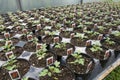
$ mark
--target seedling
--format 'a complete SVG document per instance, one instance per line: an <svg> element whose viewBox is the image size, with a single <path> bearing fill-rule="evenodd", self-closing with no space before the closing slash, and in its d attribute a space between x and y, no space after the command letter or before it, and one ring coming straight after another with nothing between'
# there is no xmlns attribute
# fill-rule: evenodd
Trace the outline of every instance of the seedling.
<svg viewBox="0 0 120 80"><path fill-rule="evenodd" d="M79 37L77 38L84 39L89 37L82 35L84 34L77 33L73 36L75 37Z"/></svg>
<svg viewBox="0 0 120 80"><path fill-rule="evenodd" d="M58 43L59 41L59 37L54 37L54 43Z"/></svg>
<svg viewBox="0 0 120 80"><path fill-rule="evenodd" d="M111 33L117 37L119 37L120 35L120 31L115 31Z"/></svg>
<svg viewBox="0 0 120 80"><path fill-rule="evenodd" d="M93 43L92 48L89 49L93 52L102 51L103 50L99 44L94 44Z"/></svg>
<svg viewBox="0 0 120 80"><path fill-rule="evenodd" d="M111 40L109 40L111 39L107 37L105 41L107 43L111 45L116 43L115 42Z"/></svg>
<svg viewBox="0 0 120 80"><path fill-rule="evenodd" d="M16 48L13 46L12 45L12 41L7 41L5 45L4 47L3 45L4 51L4 52L8 52L13 50L14 49Z"/></svg>
<svg viewBox="0 0 120 80"><path fill-rule="evenodd" d="M73 54L70 54L76 59L72 62L70 62L71 64L78 65L79 64L84 65L85 61L85 60L80 53L77 52Z"/></svg>
<svg viewBox="0 0 120 80"><path fill-rule="evenodd" d="M46 46L46 44L42 44L40 49L36 50L36 52L35 52L39 60L45 57L46 51L47 51Z"/></svg>
<svg viewBox="0 0 120 80"><path fill-rule="evenodd" d="M62 71L58 68L60 68L60 62L56 61L55 60L54 66L49 66L48 69L44 69L40 74L39 76L43 77L41 76L47 76L47 74L50 78L53 74L58 74ZM58 78L57 77L53 77L54 80L58 80Z"/></svg>
<svg viewBox="0 0 120 80"><path fill-rule="evenodd" d="M0 25L0 32L4 31L5 27L4 25Z"/></svg>
<svg viewBox="0 0 120 80"><path fill-rule="evenodd" d="M83 31L86 33L92 36L98 35L99 33L100 32L88 31Z"/></svg>
<svg viewBox="0 0 120 80"><path fill-rule="evenodd" d="M13 63L16 63L18 61L14 58L17 58L13 55L11 55L10 57L10 61L9 59L5 64L4 63L2 67L5 68L5 69L10 71L15 69L16 68L18 67Z"/></svg>
<svg viewBox="0 0 120 80"><path fill-rule="evenodd" d="M57 43L55 46L55 48L62 49L62 48L65 49L66 45L66 43L64 42L62 43Z"/></svg>

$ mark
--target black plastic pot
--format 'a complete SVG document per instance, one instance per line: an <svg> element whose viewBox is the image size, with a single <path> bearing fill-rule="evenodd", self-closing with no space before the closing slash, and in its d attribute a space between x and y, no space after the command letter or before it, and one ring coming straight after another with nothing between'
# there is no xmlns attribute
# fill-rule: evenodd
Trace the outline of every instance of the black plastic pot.
<svg viewBox="0 0 120 80"><path fill-rule="evenodd" d="M79 73L75 72L75 70L73 70L73 67L72 69L67 61L69 61L67 60L73 57L72 55L69 55L66 60L66 65L70 68L72 72L74 72L75 75L77 80L83 80L87 80L87 79L91 73L95 66L95 62L94 62L93 58L86 54L83 53L79 54L85 57L90 59L90 63L92 60L92 65L90 65L90 69L87 71L87 69L85 70L88 72L84 73ZM83 67L78 67L81 68L85 68ZM76 54L75 52L74 54ZM77 66L76 68L78 68ZM88 68L88 65L87 66ZM82 79L80 79L80 78L81 78Z"/></svg>

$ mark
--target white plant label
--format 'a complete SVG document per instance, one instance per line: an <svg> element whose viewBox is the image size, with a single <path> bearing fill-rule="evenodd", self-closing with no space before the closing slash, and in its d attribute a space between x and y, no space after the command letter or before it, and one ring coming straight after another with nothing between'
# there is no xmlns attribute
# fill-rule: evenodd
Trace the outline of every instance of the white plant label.
<svg viewBox="0 0 120 80"><path fill-rule="evenodd" d="M9 71L9 74L12 80L15 80L20 79L20 74L18 70L17 69L15 70Z"/></svg>
<svg viewBox="0 0 120 80"><path fill-rule="evenodd" d="M36 45L36 50L38 50L42 48L42 44L37 43L39 44Z"/></svg>
<svg viewBox="0 0 120 80"><path fill-rule="evenodd" d="M52 64L53 64L53 56L46 59L46 65L48 66Z"/></svg>
<svg viewBox="0 0 120 80"><path fill-rule="evenodd" d="M86 42L86 46L89 46L93 43L91 42L93 41L89 40L87 41Z"/></svg>
<svg viewBox="0 0 120 80"><path fill-rule="evenodd" d="M76 33L71 33L70 38L73 38L75 34Z"/></svg>
<svg viewBox="0 0 120 80"><path fill-rule="evenodd" d="M67 48L67 55L71 55L73 52L73 48L69 48L68 50Z"/></svg>
<svg viewBox="0 0 120 80"><path fill-rule="evenodd" d="M103 34L100 34L97 39L100 40L104 39L103 38Z"/></svg>
<svg viewBox="0 0 120 80"><path fill-rule="evenodd" d="M59 42L59 37L54 37L54 43L55 43Z"/></svg>
<svg viewBox="0 0 120 80"><path fill-rule="evenodd" d="M27 35L27 37L28 41L32 41L33 40L33 36L31 35Z"/></svg>
<svg viewBox="0 0 120 80"><path fill-rule="evenodd" d="M108 58L110 55L110 51L108 49L105 53L104 58L104 60L108 59Z"/></svg>
<svg viewBox="0 0 120 80"><path fill-rule="evenodd" d="M8 52L5 54L8 60L9 60L12 55L14 55L13 52L14 51L9 51L11 52Z"/></svg>
<svg viewBox="0 0 120 80"><path fill-rule="evenodd" d="M10 38L10 34L8 33L4 33L4 37L6 38Z"/></svg>

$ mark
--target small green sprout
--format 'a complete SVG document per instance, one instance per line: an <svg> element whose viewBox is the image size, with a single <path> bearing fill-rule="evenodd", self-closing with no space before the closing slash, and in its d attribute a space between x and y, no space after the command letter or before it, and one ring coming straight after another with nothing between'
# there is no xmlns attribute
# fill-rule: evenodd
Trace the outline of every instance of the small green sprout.
<svg viewBox="0 0 120 80"><path fill-rule="evenodd" d="M120 31L115 31L111 33L117 37L120 36Z"/></svg>
<svg viewBox="0 0 120 80"><path fill-rule="evenodd" d="M69 63L74 64L76 65L79 64L84 65L85 61L85 60L80 53L77 52L73 54L70 54L76 59L72 62Z"/></svg>
<svg viewBox="0 0 120 80"><path fill-rule="evenodd" d="M14 48L15 50L15 47L11 45L5 45L4 47L3 45L4 51L4 52L8 52L13 50Z"/></svg>
<svg viewBox="0 0 120 80"><path fill-rule="evenodd" d="M0 25L0 32L4 31L5 27L4 25Z"/></svg>
<svg viewBox="0 0 120 80"><path fill-rule="evenodd" d="M4 63L2 67L3 67L8 70L12 70L16 68L17 66L13 63L15 63L18 61L14 58L17 58L13 55L9 56L11 57L9 61L8 60L5 64Z"/></svg>
<svg viewBox="0 0 120 80"><path fill-rule="evenodd" d="M41 78L42 76L46 76L47 75L51 77L52 75L57 73L58 74L62 71L58 68L60 68L60 62L56 61L55 61L54 66L49 66L48 69L44 69L40 74ZM58 78L54 77L55 80L58 80Z"/></svg>
<svg viewBox="0 0 120 80"><path fill-rule="evenodd" d="M103 50L100 45L96 44L93 44L92 48L89 49L93 52L100 51L102 51Z"/></svg>
<svg viewBox="0 0 120 80"><path fill-rule="evenodd" d="M40 47L42 48L40 49L35 52L39 60L45 57L46 51L47 51L46 46L46 44L44 44Z"/></svg>
<svg viewBox="0 0 120 80"><path fill-rule="evenodd" d="M115 42L110 40L110 38L108 38L104 41L111 45L114 44L115 44Z"/></svg>
<svg viewBox="0 0 120 80"><path fill-rule="evenodd" d="M65 48L66 44L65 42L61 43L57 43L55 46L55 48L60 48L58 49Z"/></svg>
<svg viewBox="0 0 120 80"><path fill-rule="evenodd" d="M88 37L82 34L78 33L76 33L75 37L77 37L81 39L88 38Z"/></svg>

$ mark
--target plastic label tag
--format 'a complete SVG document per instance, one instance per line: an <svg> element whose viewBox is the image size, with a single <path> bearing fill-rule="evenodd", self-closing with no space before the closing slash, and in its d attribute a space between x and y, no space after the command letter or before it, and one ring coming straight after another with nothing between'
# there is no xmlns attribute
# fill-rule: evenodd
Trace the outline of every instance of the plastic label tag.
<svg viewBox="0 0 120 80"><path fill-rule="evenodd" d="M53 64L53 56L46 59L46 65L48 66L52 64Z"/></svg>
<svg viewBox="0 0 120 80"><path fill-rule="evenodd" d="M27 32L27 29L24 29L22 30L23 34L27 34L28 30Z"/></svg>
<svg viewBox="0 0 120 80"><path fill-rule="evenodd" d="M37 43L39 44L36 45L36 50L38 50L42 48L42 44Z"/></svg>
<svg viewBox="0 0 120 80"><path fill-rule="evenodd" d="M92 40L88 40L87 42L86 40L86 46L90 46L92 42L90 41Z"/></svg>
<svg viewBox="0 0 120 80"><path fill-rule="evenodd" d="M75 34L76 33L71 33L70 38L73 38Z"/></svg>
<svg viewBox="0 0 120 80"><path fill-rule="evenodd" d="M73 48L69 48L68 50L67 48L67 55L71 55L73 52Z"/></svg>
<svg viewBox="0 0 120 80"><path fill-rule="evenodd" d="M104 58L104 60L108 59L108 58L110 55L110 51L108 49L105 53Z"/></svg>
<svg viewBox="0 0 120 80"><path fill-rule="evenodd" d="M99 34L98 38L96 39L101 40L103 39L103 34Z"/></svg>
<svg viewBox="0 0 120 80"><path fill-rule="evenodd" d="M27 35L27 37L28 41L32 41L33 40L33 36L31 35Z"/></svg>
<svg viewBox="0 0 120 80"><path fill-rule="evenodd" d="M9 74L12 80L15 80L20 79L20 74L18 70L17 69L15 70L9 71Z"/></svg>
<svg viewBox="0 0 120 80"><path fill-rule="evenodd" d="M11 52L8 52L5 54L8 60L12 58L11 57L13 54L14 56L13 51L9 51Z"/></svg>
<svg viewBox="0 0 120 80"><path fill-rule="evenodd" d="M6 38L10 38L10 34L8 33L4 33L4 37Z"/></svg>
<svg viewBox="0 0 120 80"><path fill-rule="evenodd" d="M59 37L54 37L54 43L55 43L59 42Z"/></svg>
<svg viewBox="0 0 120 80"><path fill-rule="evenodd" d="M92 60L91 63L90 61L87 67L86 73L88 73L92 66L92 62L93 64Z"/></svg>

